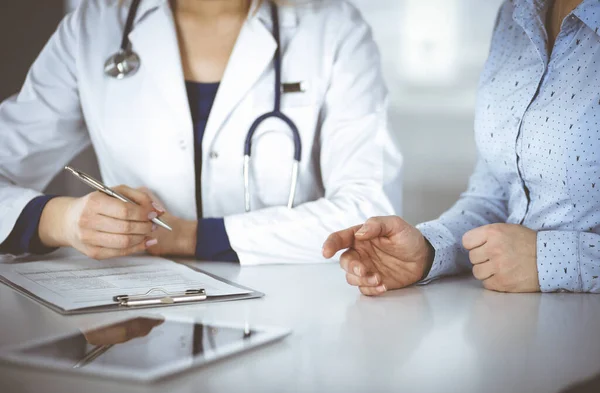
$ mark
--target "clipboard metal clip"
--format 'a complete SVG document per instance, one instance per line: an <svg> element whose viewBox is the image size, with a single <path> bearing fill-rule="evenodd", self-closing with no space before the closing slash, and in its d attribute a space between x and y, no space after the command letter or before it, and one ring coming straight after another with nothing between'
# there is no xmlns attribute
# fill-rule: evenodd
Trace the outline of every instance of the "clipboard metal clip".
<svg viewBox="0 0 600 393"><path fill-rule="evenodd" d="M121 306L129 307L150 305L171 304L186 302L192 302L206 300L207 297L205 289L192 289L181 292L170 292L160 288L153 288L144 294L130 295L119 295L113 297L113 301L117 303ZM159 295L153 295L156 293L162 293Z"/></svg>

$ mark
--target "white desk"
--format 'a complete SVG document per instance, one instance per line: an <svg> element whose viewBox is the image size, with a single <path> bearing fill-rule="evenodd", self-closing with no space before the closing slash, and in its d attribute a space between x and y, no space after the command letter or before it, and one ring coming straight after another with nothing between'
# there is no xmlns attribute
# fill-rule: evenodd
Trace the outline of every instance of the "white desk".
<svg viewBox="0 0 600 393"><path fill-rule="evenodd" d="M205 270L266 293L263 299L214 304L162 308L158 311L164 315L180 315L242 324L246 319L255 324L288 326L294 329L293 334L280 342L185 374L159 384L145 386L0 366L0 392L80 392L90 393L167 392L171 393L246 392L501 392L554 393L571 384L600 372L600 296L564 294L540 295L507 295L484 291L478 282L468 277L448 279L427 286L392 292L381 298L365 298L345 283L344 275L337 265L281 266L241 268L233 264L208 263L201 266ZM86 327L122 317L124 312L63 317L0 284L0 346L62 332L75 327ZM148 311L126 311L131 315Z"/></svg>

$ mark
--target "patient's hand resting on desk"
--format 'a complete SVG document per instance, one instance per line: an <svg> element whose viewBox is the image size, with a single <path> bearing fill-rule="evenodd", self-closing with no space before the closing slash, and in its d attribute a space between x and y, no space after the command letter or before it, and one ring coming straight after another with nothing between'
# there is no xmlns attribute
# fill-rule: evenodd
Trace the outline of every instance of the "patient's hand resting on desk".
<svg viewBox="0 0 600 393"><path fill-rule="evenodd" d="M537 233L523 226L507 224L493 224L480 227L466 233L463 238L463 245L469 251L469 258L473 265L473 274L477 279L482 281L486 289L502 292L540 292L540 287L537 266Z"/></svg>
<svg viewBox="0 0 600 393"><path fill-rule="evenodd" d="M419 230L407 223L398 216L370 218L364 225L359 225L333 234L328 238L323 247L323 255L327 258L333 257L336 252L348 248L341 257L340 262L343 269L347 272L346 277L349 285L358 286L362 294L373 296L382 294L389 290L397 289L411 285L419 281L429 271L434 255L432 247Z"/></svg>
<svg viewBox="0 0 600 393"><path fill-rule="evenodd" d="M154 217L160 216L165 212L143 192L124 186L118 186L113 189L135 201L140 206L130 203L125 203L99 192L94 192L80 198L61 197L50 200L42 212L39 227L39 236L43 244L49 247L73 247L89 257L96 259L105 259L118 256L124 256L140 252L155 244L157 240L153 234L157 226L150 221Z"/></svg>
<svg viewBox="0 0 600 393"><path fill-rule="evenodd" d="M340 264L347 273L346 277L349 284L359 287L361 292L366 295L379 295L388 290L402 288L420 281L428 273L434 258L434 250L419 230L396 216L371 218L365 224L334 233L326 241L323 248L323 255L327 258L332 258L340 250L349 249L342 254ZM473 266L473 275L482 282L486 289L502 292L540 292L537 265L537 232L519 225L495 224L480 227L466 233L463 239L463 246L470 251L469 257Z"/></svg>

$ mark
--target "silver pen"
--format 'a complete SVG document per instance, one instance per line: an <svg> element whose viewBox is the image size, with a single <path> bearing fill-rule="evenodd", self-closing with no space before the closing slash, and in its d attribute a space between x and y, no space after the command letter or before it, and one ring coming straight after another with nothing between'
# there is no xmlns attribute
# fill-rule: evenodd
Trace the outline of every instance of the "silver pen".
<svg viewBox="0 0 600 393"><path fill-rule="evenodd" d="M120 194L101 183L101 182L90 176L69 166L65 166L64 169L68 171L80 180L93 188L110 196L118 199L123 202L130 203L137 205L137 203ZM159 218L155 218L150 221L172 232L172 228Z"/></svg>

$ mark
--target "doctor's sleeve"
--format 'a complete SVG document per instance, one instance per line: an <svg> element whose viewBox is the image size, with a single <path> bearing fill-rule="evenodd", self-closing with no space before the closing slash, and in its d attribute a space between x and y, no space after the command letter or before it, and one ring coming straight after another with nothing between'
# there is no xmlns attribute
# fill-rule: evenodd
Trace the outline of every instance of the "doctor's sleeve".
<svg viewBox="0 0 600 393"><path fill-rule="evenodd" d="M471 270L471 265L468 258L468 252L462 247L462 238L465 233L478 227L490 224L507 222L508 214L507 195L505 190L488 169L487 164L480 158L469 181L468 190L463 193L455 205L437 219L417 226L417 227L432 245L435 251L435 257L431 270L423 282L426 283L437 278Z"/></svg>
<svg viewBox="0 0 600 393"><path fill-rule="evenodd" d="M339 14L338 26L330 26L329 42L326 57L330 63L330 79L321 110L318 151L321 177L325 191L323 198L288 209L284 207L273 207L244 214L226 217L225 222L231 244L243 265L285 263L305 263L326 262L321 254L322 244L330 233L365 221L368 217L398 213L393 206L400 203L401 188L400 175L402 160L401 154L394 146L387 124L387 91L382 77L378 50L372 38L370 29L353 6L340 1L342 10ZM392 191L395 196L391 197L386 191Z"/></svg>
<svg viewBox="0 0 600 393"><path fill-rule="evenodd" d="M0 253L6 253L14 255L19 255L28 253L40 255L54 251L56 248L47 247L42 243L38 232L38 228L42 213L45 206L54 196L41 195L33 199L25 206L11 232L4 242L0 244Z"/></svg>
<svg viewBox="0 0 600 393"><path fill-rule="evenodd" d="M43 190L62 167L91 143L85 127L80 105L76 72L77 64L78 29L85 4L76 11L65 17L30 69L23 87L19 93L0 104L0 245L4 242L12 231L19 217L30 201L41 195Z"/></svg>
<svg viewBox="0 0 600 393"><path fill-rule="evenodd" d="M229 238L225 226L224 219L220 218L204 218L198 221L197 232L197 239L195 253L196 259L206 261L235 262L239 262L239 258L231 246Z"/></svg>

